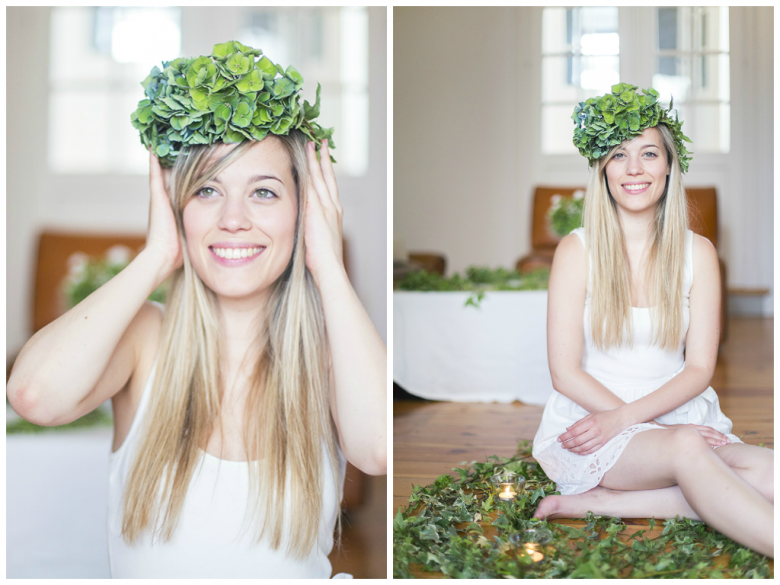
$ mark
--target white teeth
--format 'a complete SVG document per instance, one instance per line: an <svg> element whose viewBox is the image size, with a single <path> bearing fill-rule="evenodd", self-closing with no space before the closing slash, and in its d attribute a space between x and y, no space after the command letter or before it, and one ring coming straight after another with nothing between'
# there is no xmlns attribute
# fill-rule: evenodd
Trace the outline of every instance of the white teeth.
<svg viewBox="0 0 780 585"><path fill-rule="evenodd" d="M256 255L263 249L260 247L255 247L253 248L228 249L222 248L212 248L219 257L227 259L236 259L245 258Z"/></svg>
<svg viewBox="0 0 780 585"><path fill-rule="evenodd" d="M634 191L641 190L649 186L649 182L645 184L637 185L624 185L625 190Z"/></svg>

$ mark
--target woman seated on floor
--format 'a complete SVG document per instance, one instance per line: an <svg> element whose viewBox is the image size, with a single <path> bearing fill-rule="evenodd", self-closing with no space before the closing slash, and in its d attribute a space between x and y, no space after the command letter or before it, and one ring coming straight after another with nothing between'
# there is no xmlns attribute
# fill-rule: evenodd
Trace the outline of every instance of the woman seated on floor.
<svg viewBox="0 0 780 585"><path fill-rule="evenodd" d="M717 394L709 385L716 363L719 335L720 295L718 258L712 243L688 230L686 194L680 179L690 160L680 122L658 104L658 93L651 88L638 95L634 86L619 84L608 94L587 100L575 109L575 144L594 167L584 200L583 226L564 238L556 250L549 285L548 316L548 358L555 391L547 403L532 453L562 494L543 498L535 514L536 518L583 517L588 512L619 517L698 518L739 543L773 558L773 450L746 444L730 432L733 424L720 410Z"/></svg>

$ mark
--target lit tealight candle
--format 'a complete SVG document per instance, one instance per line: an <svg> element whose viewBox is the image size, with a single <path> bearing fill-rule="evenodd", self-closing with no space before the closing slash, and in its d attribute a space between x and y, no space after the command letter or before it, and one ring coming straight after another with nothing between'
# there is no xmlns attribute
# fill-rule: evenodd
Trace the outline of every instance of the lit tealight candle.
<svg viewBox="0 0 780 585"><path fill-rule="evenodd" d="M538 544L526 544L525 549L526 554L530 556L534 563L538 562L544 559L544 554L538 550Z"/></svg>
<svg viewBox="0 0 780 585"><path fill-rule="evenodd" d="M502 485L503 489L499 494L499 500L506 502L510 502L514 500L517 494L517 492L512 489L513 485L508 483Z"/></svg>
<svg viewBox="0 0 780 585"><path fill-rule="evenodd" d="M509 535L509 542L515 548L517 556L519 562L527 563L527 558L534 564L544 562L547 551L545 546L552 541L552 533L545 528L541 527L529 529Z"/></svg>

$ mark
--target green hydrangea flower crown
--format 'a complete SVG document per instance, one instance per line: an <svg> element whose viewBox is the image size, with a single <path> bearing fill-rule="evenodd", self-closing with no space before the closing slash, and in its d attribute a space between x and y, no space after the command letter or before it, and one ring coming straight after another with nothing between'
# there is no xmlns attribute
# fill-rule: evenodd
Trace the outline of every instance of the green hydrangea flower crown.
<svg viewBox="0 0 780 585"><path fill-rule="evenodd" d="M147 99L140 100L137 110L130 115L133 126L140 131L141 142L147 149L150 145L164 167L171 167L183 146L202 144L237 143L247 140L262 140L267 134L284 135L295 129L300 130L320 148L320 141L327 138L330 149L336 148L332 139L333 129L323 128L313 120L319 116L321 87L318 83L315 104L300 103L300 93L304 80L295 67L289 66L286 70L270 61L262 52L235 41L214 45L212 55L193 58L181 58L162 63L162 71L156 66L142 83Z"/></svg>
<svg viewBox="0 0 780 585"><path fill-rule="evenodd" d="M637 95L637 86L621 83L611 87L611 93L589 99L577 105L572 116L575 126L573 142L581 154L589 160L589 166L608 153L611 148L639 135L646 129L662 123L668 127L674 139L682 174L686 173L691 157L682 141L691 142L681 131L682 124L677 117L671 118L673 99L667 111L658 101L659 94L653 87L642 91L644 95Z"/></svg>

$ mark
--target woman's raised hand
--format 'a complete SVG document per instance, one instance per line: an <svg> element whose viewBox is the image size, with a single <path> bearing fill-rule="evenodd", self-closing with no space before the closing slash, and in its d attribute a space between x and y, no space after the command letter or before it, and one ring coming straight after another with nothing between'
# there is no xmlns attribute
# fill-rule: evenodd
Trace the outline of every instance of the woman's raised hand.
<svg viewBox="0 0 780 585"><path fill-rule="evenodd" d="M164 174L158 159L152 152L150 147L150 192L149 225L145 249L157 255L162 264L161 282L184 262L174 214L169 195L165 187Z"/></svg>
<svg viewBox="0 0 780 585"><path fill-rule="evenodd" d="M314 142L307 143L307 154L310 183L307 188L307 204L305 212L305 224L304 235L306 247L306 264L319 287L323 275L343 270L342 241L342 216L343 212L339 199L338 190L330 157L327 140L322 140L319 162L317 159Z"/></svg>

